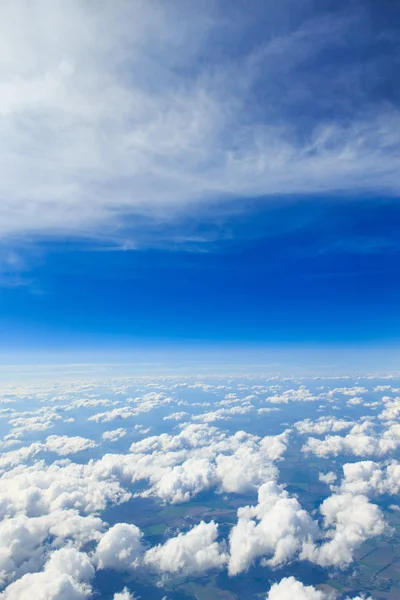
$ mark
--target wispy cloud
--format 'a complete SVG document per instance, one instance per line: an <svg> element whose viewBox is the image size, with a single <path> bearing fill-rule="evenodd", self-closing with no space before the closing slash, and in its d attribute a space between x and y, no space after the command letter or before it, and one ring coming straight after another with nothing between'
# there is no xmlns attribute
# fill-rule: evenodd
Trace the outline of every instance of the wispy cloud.
<svg viewBox="0 0 400 600"><path fill-rule="evenodd" d="M148 227L249 196L269 197L290 194L383 192L396 197L399 193L398 172L400 165L400 114L386 88L390 73L386 56L396 40L371 26L371 16L360 8L350 14L337 11L316 15L306 2L302 13L297 7L293 25L288 25L271 2L264 6L265 25L243 16L234 4L228 9L217 2L202 3L201 7L180 2L101 2L94 5L76 0L67 3L44 0L34 3L18 0L0 7L0 236L4 238L63 236L111 239L124 247L131 244L126 225ZM363 50L372 44L375 51L367 55Z"/></svg>

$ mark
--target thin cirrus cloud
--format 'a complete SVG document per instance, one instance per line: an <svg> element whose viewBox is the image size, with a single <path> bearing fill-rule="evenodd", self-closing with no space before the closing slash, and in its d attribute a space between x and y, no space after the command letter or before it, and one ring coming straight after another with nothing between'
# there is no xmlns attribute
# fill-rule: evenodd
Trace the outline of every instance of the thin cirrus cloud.
<svg viewBox="0 0 400 600"><path fill-rule="evenodd" d="M96 6L76 0L66 3L44 0L34 4L19 0L0 7L0 131L3 142L0 151L0 236L4 238L69 236L111 240L119 245L135 244L145 230L205 211L210 214L244 198L300 194L383 192L391 196L398 196L399 142L398 138L399 112L386 84L390 78L396 35L377 24L365 5L354 3L351 9L342 2L330 9L328 2L317 11L309 2L300 7L287 0L283 12L270 1L244 17L240 0L228 6L217 0L189 6L180 2L99 2Z"/></svg>

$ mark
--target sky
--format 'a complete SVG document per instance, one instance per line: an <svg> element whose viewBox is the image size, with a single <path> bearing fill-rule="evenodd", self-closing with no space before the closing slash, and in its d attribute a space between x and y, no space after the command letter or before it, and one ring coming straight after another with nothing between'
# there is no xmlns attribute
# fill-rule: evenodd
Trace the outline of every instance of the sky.
<svg viewBox="0 0 400 600"><path fill-rule="evenodd" d="M143 360L242 360L336 362L347 363L348 356L371 367L379 354L383 362L396 359L400 325L397 307L400 298L399 255L400 85L398 81L400 14L396 1L253 1L250 5L241 0L92 2L47 0L17 0L0 5L0 355L3 362L111 362L141 356Z"/></svg>

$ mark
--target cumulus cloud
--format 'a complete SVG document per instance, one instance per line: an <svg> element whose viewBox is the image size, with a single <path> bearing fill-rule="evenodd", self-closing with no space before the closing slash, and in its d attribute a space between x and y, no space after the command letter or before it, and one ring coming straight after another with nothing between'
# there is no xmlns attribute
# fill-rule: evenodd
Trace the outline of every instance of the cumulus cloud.
<svg viewBox="0 0 400 600"><path fill-rule="evenodd" d="M337 478L337 475L333 472L329 472L327 473L319 473L319 479L320 481L329 485L335 482Z"/></svg>
<svg viewBox="0 0 400 600"><path fill-rule="evenodd" d="M49 513L58 509L68 509L72 508L84 513L96 512L105 508L108 502L115 504L126 501L132 495L121 487L120 483L108 471L105 478L103 473L95 468L95 462L84 465L72 463L47 465L41 461L30 466L21 465L4 473L0 480L0 517L11 516L22 511L29 516L37 516Z"/></svg>
<svg viewBox="0 0 400 600"><path fill-rule="evenodd" d="M293 577L283 578L279 583L273 584L265 600L328 600L328 595L318 590L312 586L306 586L299 581L298 581Z"/></svg>
<svg viewBox="0 0 400 600"><path fill-rule="evenodd" d="M297 431L302 434L313 434L322 435L331 432L338 432L349 428L355 425L354 421L349 421L332 417L322 417L313 422L311 419L306 419L295 424Z"/></svg>
<svg viewBox="0 0 400 600"><path fill-rule="evenodd" d="M298 387L300 388L286 390L281 394L277 394L267 397L266 401L273 404L287 404L290 402L313 402L318 400L322 397L320 395L314 396L306 386L302 385Z"/></svg>
<svg viewBox="0 0 400 600"><path fill-rule="evenodd" d="M321 440L310 437L301 450L307 454L312 453L320 457L337 456L341 455L370 456L382 456L397 449L400 445L400 424L392 424L385 430L381 433L376 432L373 423L367 420L363 423L354 425L347 436L328 436Z"/></svg>
<svg viewBox="0 0 400 600"><path fill-rule="evenodd" d="M55 435L47 437L45 444L46 450L57 453L62 456L72 454L96 447L98 445L93 441L79 436L71 437L64 435Z"/></svg>
<svg viewBox="0 0 400 600"><path fill-rule="evenodd" d="M372 461L361 461L353 463L347 463L343 465L343 478L341 482L340 488L343 492L356 494L373 495L381 495L383 494L396 495L400 492L400 462L393 460L386 464L382 465Z"/></svg>
<svg viewBox="0 0 400 600"><path fill-rule="evenodd" d="M104 456L98 469L107 469L132 481L147 479L152 485L141 494L145 496L154 495L166 502L186 502L201 491L214 487L218 490L239 493L256 489L267 478L277 477L277 471L272 463L280 459L286 450L290 433L289 429L280 435L261 438L240 431L230 436L217 428L194 424L183 424L182 431L177 435L163 434L146 438L131 445L130 450L135 456L108 455Z"/></svg>
<svg viewBox="0 0 400 600"><path fill-rule="evenodd" d="M392 398L385 396L382 399L385 406L384 410L379 414L379 418L383 421L391 421L398 418L400 413L400 397Z"/></svg>
<svg viewBox="0 0 400 600"><path fill-rule="evenodd" d="M128 571L138 566L141 557L143 553L142 534L138 527L132 524L122 523L117 523L106 532L102 537L96 549L95 558L99 569L109 568L121 571Z"/></svg>
<svg viewBox="0 0 400 600"><path fill-rule="evenodd" d="M321 591L312 586L306 586L292 576L290 577L284 578L278 583L273 584L265 600L334 600L336 595L333 593ZM367 598L366 596L359 596L351 598L354 600L373 600L371 597ZM346 600L350 600L350 598L346 598Z"/></svg>
<svg viewBox="0 0 400 600"><path fill-rule="evenodd" d="M159 407L174 403L173 398L163 393L151 392L135 398L128 398L127 402L136 406L131 406L127 405L108 411L101 412L91 416L87 419L90 421L94 421L98 423L105 423L117 420L125 420L153 410Z"/></svg>
<svg viewBox="0 0 400 600"><path fill-rule="evenodd" d="M258 495L258 504L254 506L247 506L238 510L238 522L230 532L230 555L228 569L230 575L235 575L248 569L257 558L264 557L265 563L271 566L278 566L292 559L300 553L308 543L318 536L318 528L306 511L301 506L296 498L291 498L283 488L274 482L267 482L260 487Z"/></svg>
<svg viewBox="0 0 400 600"><path fill-rule="evenodd" d="M91 540L98 541L101 537L105 525L100 518L91 516L81 516L74 510L56 510L50 514L37 517L28 517L20 513L13 518L5 519L0 522L0 582L3 584L23 574L28 570L38 570L42 568L46 553L50 548L55 549L61 547L68 542L73 544L78 549Z"/></svg>
<svg viewBox="0 0 400 600"><path fill-rule="evenodd" d="M366 496L400 490L400 469L395 461L381 465L367 461L344 467L344 476L340 485L334 485L333 473L320 474L321 480L331 485L333 495L321 504L321 525L302 508L299 499L292 497L277 482L279 474L276 463L282 459L289 445L291 430L287 429L278 435L262 436L201 423L178 423L174 434L153 435L134 442L127 453L108 453L98 456L101 446L86 464L75 463L65 456L96 447L100 439L111 442L125 435L127 430L121 427L104 433L94 424L108 418L111 411L97 414L89 426L98 434L93 440L77 436L54 435L28 446L2 453L0 457L0 567L4 599L24 598L25 588L40 586L48 596L61 599L90 597L92 576L86 578L66 569L63 573L49 567L49 562L59 549L69 549L82 554L89 548L95 548L90 555L92 564L101 569L109 568L124 572L144 566L163 576L191 576L228 565L231 576L244 571L255 563L276 567L292 560L307 559L324 566L349 564L357 547L365 540L385 530L383 514ZM153 548L144 547L141 531L133 524L118 523L110 528L98 515L110 505L116 505L132 498L132 484L137 483L134 494L145 498L151 496L164 503L188 502L202 491L211 490L219 494L246 494L258 491L258 504L239 508L237 524L231 529L228 554L224 542L218 541L218 525L214 522L200 524ZM133 386L126 381L111 384L112 393L129 397L126 407L137 414L168 405L173 411L180 401L171 400L169 378ZM377 444L380 436L385 443L393 442L397 433L397 423L385 422L383 435L369 422L356 426L346 420L325 417L314 421L307 419L296 424L295 429L300 433L322 435L351 428L349 435L373 438ZM71 389L43 387L40 392L40 417L45 422L50 413L46 404L56 397L69 403L51 409L51 413L68 411L76 396L80 405L73 410L95 412L99 395L91 384L70 385ZM225 389L237 390L224 397L223 411L236 408L249 386L232 381ZM35 407L28 412L14 413L15 427L24 426L18 419L34 419ZM255 403L266 390L261 386L243 401ZM309 391L302 386L298 397L309 398ZM121 590L122 598L134 597L129 590ZM131 432L143 432L143 426L137 424ZM204 384L208 393L218 387ZM29 397L33 392L26 388L22 393ZM49 464L55 457L45 452L59 454L55 462ZM164 409L159 416L160 421L165 415ZM87 407L86 400L95 402Z"/></svg>
<svg viewBox="0 0 400 600"><path fill-rule="evenodd" d="M120 439L126 435L128 431L124 428L118 428L113 430L104 432L102 435L102 439L105 441L114 442Z"/></svg>
<svg viewBox="0 0 400 600"><path fill-rule="evenodd" d="M354 552L363 542L372 537L381 535L384 531L386 526L383 514L379 507L370 503L366 496L349 494L335 494L324 500L319 509L324 519L325 536L330 540L317 547L312 543L305 545L302 556L322 566L337 565L342 567L346 566L352 562Z"/></svg>
<svg viewBox="0 0 400 600"><path fill-rule="evenodd" d="M221 408L217 410L206 413L195 415L192 418L193 421L200 421L205 423L219 421L224 420L228 420L236 416L244 415L254 411L255 409L253 405L249 404L245 405L236 406L229 408Z"/></svg>
<svg viewBox="0 0 400 600"><path fill-rule="evenodd" d="M176 412L164 417L164 420L174 420L179 421L184 420L190 414L184 411L179 411L181 412Z"/></svg>
<svg viewBox="0 0 400 600"><path fill-rule="evenodd" d="M216 473L220 480L220 485L224 491L235 493L245 493L256 489L262 482L267 480L276 479L278 475L278 470L271 462L270 458L261 452L255 452L248 448L244 447L237 450L233 455L229 456L222 454L216 457Z"/></svg>
<svg viewBox="0 0 400 600"><path fill-rule="evenodd" d="M150 495L157 495L161 500L177 503L187 502L195 495L204 490L208 489L217 483L217 476L215 466L206 459L189 458L180 465L170 468L166 468L157 481L147 492Z"/></svg>
<svg viewBox="0 0 400 600"><path fill-rule="evenodd" d="M91 596L90 580L94 577L94 569L87 554L78 551L73 548L63 548L52 553L43 571L36 573L27 573L7 587L0 596L1 600L29 600L33 598L37 600L78 600L85 600Z"/></svg>
<svg viewBox="0 0 400 600"><path fill-rule="evenodd" d="M133 593L132 594L126 586L122 591L123 592L116 593L114 594L113 599L114 600L135 600L135 597Z"/></svg>
<svg viewBox="0 0 400 600"><path fill-rule="evenodd" d="M169 539L165 544L156 546L147 551L144 558L144 563L154 568L162 573L171 574L177 574L181 576L198 575L203 573L211 569L221 568L227 561L227 556L223 549L222 545L217 542L218 532L218 525L213 521L206 523L202 521L201 523L185 533L181 533L176 537Z"/></svg>

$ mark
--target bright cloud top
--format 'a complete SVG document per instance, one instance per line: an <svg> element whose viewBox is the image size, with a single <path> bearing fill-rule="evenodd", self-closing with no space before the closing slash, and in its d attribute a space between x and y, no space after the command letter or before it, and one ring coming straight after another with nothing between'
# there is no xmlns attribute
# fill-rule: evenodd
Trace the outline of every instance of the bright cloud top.
<svg viewBox="0 0 400 600"><path fill-rule="evenodd" d="M211 377L205 382L190 378L128 379L109 382L27 386L5 386L0 395L8 406L0 411L3 442L0 464L0 599L28 598L34 592L40 600L90 599L99 593L97 578L110 571L115 579L114 599L125 600L136 597L123 580L128 573L139 587L142 578L168 590L177 583L217 574L231 585L242 577L252 577L252 568L262 568L273 577L282 566L315 565L328 574L357 568L357 552L365 542L384 541L392 532L386 518L388 509L379 504L381 496L396 495L400 488L400 470L397 458L397 411L386 420L381 414L397 400L385 396L370 403L373 385L363 388L364 404L347 406L347 397L353 397L355 386L337 387L327 379L324 386L298 380L265 381L257 386L251 377ZM289 576L263 590L269 600L286 599L294 595L309 600L328 600L329 593ZM285 399L279 411L260 412L272 395ZM362 458L370 447L375 459L346 462L346 453ZM303 469L315 477L301 488L295 486ZM328 410L333 404L341 406L344 414L319 416L321 409ZM377 462L389 451L396 456ZM125 426L109 428L115 420ZM311 448L316 457L306 458ZM313 485L323 492L312 493ZM359 418L358 410L368 413Z"/></svg>

